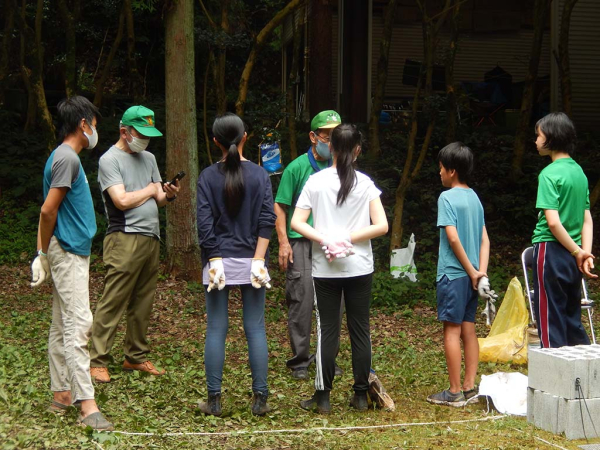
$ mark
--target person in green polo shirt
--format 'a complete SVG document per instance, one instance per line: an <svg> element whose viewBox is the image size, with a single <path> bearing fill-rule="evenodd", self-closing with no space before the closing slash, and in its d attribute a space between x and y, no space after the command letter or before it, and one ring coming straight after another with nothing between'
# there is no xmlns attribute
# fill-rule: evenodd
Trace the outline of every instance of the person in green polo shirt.
<svg viewBox="0 0 600 450"><path fill-rule="evenodd" d="M310 343L314 294L312 275L312 259L311 242L290 228L291 216L301 192L309 176L325 168L330 167L332 163L329 145L331 130L341 123L340 115L331 109L316 115L311 122L311 130L309 134L311 145L307 152L297 158L288 165L283 173L275 200L276 227L279 243L279 267L286 272L286 301L288 308L288 329L293 357L287 361L287 366L291 369L293 377L297 379L308 379L308 366L314 361L314 355L310 355ZM312 216L307 221L312 225ZM341 373L336 365L337 374Z"/></svg>

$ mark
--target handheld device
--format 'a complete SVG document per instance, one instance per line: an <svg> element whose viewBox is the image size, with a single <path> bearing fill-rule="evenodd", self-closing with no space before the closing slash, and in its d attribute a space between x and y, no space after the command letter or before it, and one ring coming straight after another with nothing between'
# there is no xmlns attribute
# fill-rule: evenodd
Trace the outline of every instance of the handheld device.
<svg viewBox="0 0 600 450"><path fill-rule="evenodd" d="M173 184L175 184L176 181L181 180L184 176L185 178L186 173L184 171L180 171L179 173L175 175L175 177L168 183Z"/></svg>

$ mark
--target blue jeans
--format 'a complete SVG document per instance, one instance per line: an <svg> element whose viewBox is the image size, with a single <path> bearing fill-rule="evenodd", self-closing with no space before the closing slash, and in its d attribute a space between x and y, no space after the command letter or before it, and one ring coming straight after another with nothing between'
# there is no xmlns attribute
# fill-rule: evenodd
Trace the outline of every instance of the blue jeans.
<svg viewBox="0 0 600 450"><path fill-rule="evenodd" d="M248 345L249 359L252 376L252 391L268 395L267 379L268 361L268 353L265 329L264 315L265 301L265 288L257 289L249 285L240 285L243 305L243 319L244 329ZM215 289L205 293L206 298L207 326L205 345L205 369L207 381L207 389L209 394L221 393L221 389L223 369L225 357L225 344L228 328L228 298L230 286L226 286L222 291Z"/></svg>

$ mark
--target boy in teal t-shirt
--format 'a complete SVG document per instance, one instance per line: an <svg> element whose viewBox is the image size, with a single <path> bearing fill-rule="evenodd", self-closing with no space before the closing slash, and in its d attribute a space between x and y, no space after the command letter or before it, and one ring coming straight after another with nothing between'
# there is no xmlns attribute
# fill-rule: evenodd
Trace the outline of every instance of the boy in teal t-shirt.
<svg viewBox="0 0 600 450"><path fill-rule="evenodd" d="M444 391L428 396L427 401L434 404L453 406L463 406L468 399L475 397L478 393L475 383L479 358L479 346L475 330L475 318L478 300L478 294L484 298L491 298L490 284L486 274L489 257L489 241L485 227L483 208L476 193L466 184L473 167L473 156L471 150L458 141L443 148L438 155L441 180L444 187L451 188L440 195L438 202L438 218L437 225L440 229L440 243L437 276L437 298L438 320L443 321L444 339L444 347L449 375L450 387ZM464 379L461 385L461 339L464 347L465 371Z"/></svg>
<svg viewBox="0 0 600 450"><path fill-rule="evenodd" d="M534 309L541 346L545 348L572 345L589 344L590 340L581 324L581 287L582 273L595 278L591 271L594 267L592 249L593 224L590 212L588 182L582 168L570 157L575 148L576 134L574 125L565 113L551 113L538 121L536 125L536 146L540 156L550 156L553 162L540 172L536 206L539 210L538 222L533 234L534 254L533 259Z"/></svg>

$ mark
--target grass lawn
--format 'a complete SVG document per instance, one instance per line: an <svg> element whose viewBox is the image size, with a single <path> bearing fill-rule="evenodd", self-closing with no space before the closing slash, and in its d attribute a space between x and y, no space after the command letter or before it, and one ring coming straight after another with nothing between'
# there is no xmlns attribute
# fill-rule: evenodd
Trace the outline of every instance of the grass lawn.
<svg viewBox="0 0 600 450"><path fill-rule="evenodd" d="M409 309L372 310L373 366L397 405L395 413L373 410L359 414L348 407L352 383L349 338L343 330L338 362L345 374L336 380L332 397L332 412L328 417L306 412L297 403L313 393L313 382L292 380L284 363L290 354L287 336L286 311L281 275L275 271L274 287L268 294L266 315L269 352L269 378L271 413L261 419L250 414L251 382L238 299L230 301L230 324L223 384L223 417L205 417L195 411L196 402L206 397L203 357L205 320L202 290L197 286L161 277L149 335L153 349L151 360L168 371L162 378L122 372L122 328L113 348L114 364L109 367L112 378L111 384L97 386L97 399L102 410L114 423L119 433L96 433L74 425L78 414L73 409L62 416L45 411L51 399L47 353L47 339L51 316L51 287L46 283L39 292L29 289L29 267L1 267L0 289L0 448L104 449L115 448L254 448L265 449L298 448L304 449L439 448L513 449L556 448L575 449L586 441L572 441L535 428L521 417L500 417L483 403L458 409L434 406L425 402L426 395L448 387L440 330L433 307L420 305ZM97 266L91 274L91 294L92 310L101 294L103 275ZM480 363L480 374L489 374L499 371L526 371L526 367ZM478 336L486 335L485 322L478 317Z"/></svg>

